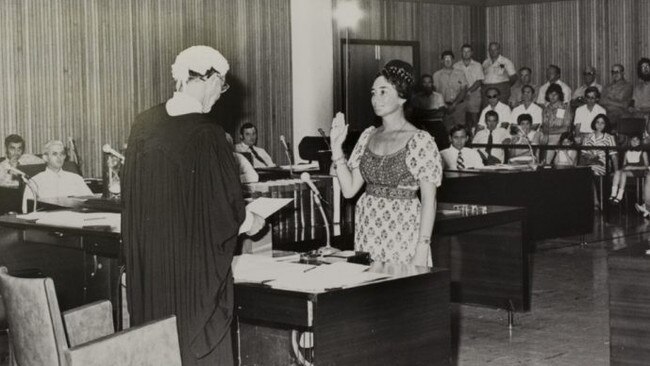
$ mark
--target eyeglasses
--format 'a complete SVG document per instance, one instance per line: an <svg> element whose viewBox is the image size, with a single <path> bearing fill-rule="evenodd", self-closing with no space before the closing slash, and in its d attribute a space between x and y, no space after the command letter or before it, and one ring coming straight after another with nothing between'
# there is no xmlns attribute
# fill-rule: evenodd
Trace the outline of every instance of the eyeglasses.
<svg viewBox="0 0 650 366"><path fill-rule="evenodd" d="M217 74L222 83L221 89L221 93L225 93L228 89L229 91L230 86L225 80L225 78L219 74Z"/></svg>
<svg viewBox="0 0 650 366"><path fill-rule="evenodd" d="M489 99L493 99L498 98L498 95L487 95L488 100Z"/></svg>

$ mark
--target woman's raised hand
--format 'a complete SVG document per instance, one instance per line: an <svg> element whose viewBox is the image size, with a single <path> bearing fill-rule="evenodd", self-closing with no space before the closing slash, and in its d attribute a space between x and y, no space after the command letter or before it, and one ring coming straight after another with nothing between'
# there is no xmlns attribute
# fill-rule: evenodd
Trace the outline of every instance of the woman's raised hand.
<svg viewBox="0 0 650 366"><path fill-rule="evenodd" d="M335 152L335 150L341 149L342 145L346 138L348 130L348 126L345 122L345 118L343 113L338 112L334 118L332 122L330 133L330 139L333 155Z"/></svg>

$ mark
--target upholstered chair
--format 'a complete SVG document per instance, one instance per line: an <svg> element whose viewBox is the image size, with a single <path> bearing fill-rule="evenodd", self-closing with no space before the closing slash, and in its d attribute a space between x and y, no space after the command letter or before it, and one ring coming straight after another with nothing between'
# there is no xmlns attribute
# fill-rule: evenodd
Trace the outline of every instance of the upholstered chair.
<svg viewBox="0 0 650 366"><path fill-rule="evenodd" d="M53 282L50 278L19 278L8 275L6 268L0 266L0 294L4 303L8 325L13 365L26 366L69 366L82 365L86 366L131 365L148 366L159 365L180 366L181 362L176 324L176 318L172 316L120 332L114 334L111 303L107 301L98 302L67 311L62 316L59 309Z"/></svg>

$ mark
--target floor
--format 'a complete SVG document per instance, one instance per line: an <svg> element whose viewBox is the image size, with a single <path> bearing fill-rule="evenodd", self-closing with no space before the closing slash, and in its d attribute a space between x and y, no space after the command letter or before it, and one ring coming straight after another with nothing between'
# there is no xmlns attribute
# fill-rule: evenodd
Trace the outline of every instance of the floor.
<svg viewBox="0 0 650 366"><path fill-rule="evenodd" d="M607 273L607 256L610 251L623 247L630 241L650 240L650 223L633 213L613 212L606 224L601 216L597 216L593 234L586 236L587 246L580 245L581 237L574 237L550 240L538 244L538 249L533 257L533 287L531 311L527 313L516 313L513 329L508 328L506 311L457 304L452 311L457 342L454 346L455 366L482 365L529 365L540 366L563 365L572 366L587 365L592 366L609 365L609 328Z"/></svg>
<svg viewBox="0 0 650 366"><path fill-rule="evenodd" d="M507 328L507 311L472 306L454 305L452 314L454 333L454 366L493 365L505 366L516 365L527 365L544 366L558 365L577 366L583 365L596 366L609 364L607 263L607 254L633 240L650 240L650 223L633 213L614 212L606 223L599 214L595 221L594 232L586 237L587 246L580 246L581 237L573 237L551 240L538 243L538 248L533 257L533 281L532 310L527 313L516 313L513 329ZM6 336L0 333L0 366L6 365Z"/></svg>

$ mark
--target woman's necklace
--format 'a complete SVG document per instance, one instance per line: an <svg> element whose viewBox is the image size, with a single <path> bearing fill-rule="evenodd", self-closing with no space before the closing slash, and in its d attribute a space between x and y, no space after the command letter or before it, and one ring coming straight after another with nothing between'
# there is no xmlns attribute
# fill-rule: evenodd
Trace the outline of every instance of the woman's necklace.
<svg viewBox="0 0 650 366"><path fill-rule="evenodd" d="M398 133L403 130L403 129L407 122L406 118L397 130L392 131L393 135L393 137L388 140L386 144L389 148L393 146L396 139L395 134ZM388 154L387 153L383 154L380 161L379 167L380 171L387 156L388 155L392 155L393 153ZM393 150L388 150L391 151Z"/></svg>

